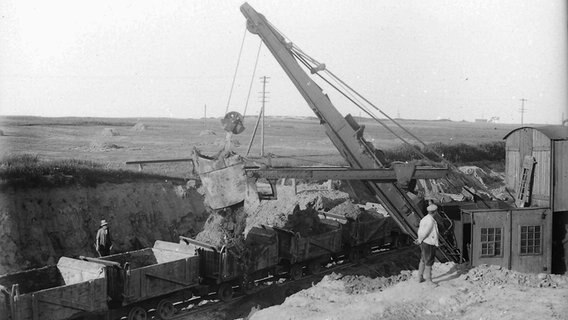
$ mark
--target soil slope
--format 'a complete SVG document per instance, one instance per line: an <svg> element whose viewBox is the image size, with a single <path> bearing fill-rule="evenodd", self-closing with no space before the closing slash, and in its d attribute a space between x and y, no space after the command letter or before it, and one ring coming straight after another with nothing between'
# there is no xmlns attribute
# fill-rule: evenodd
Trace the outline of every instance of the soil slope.
<svg viewBox="0 0 568 320"><path fill-rule="evenodd" d="M283 304L258 311L251 315L251 320L268 319L274 320L283 319L463 319L568 319L568 276L525 274L507 270L500 267L483 265L469 270L461 266L450 263L443 264L435 263L434 268L434 281L440 285L434 288L425 284L418 284L414 278L416 272L404 271L393 280L403 280L391 286L389 279L377 278L343 276L336 274L329 275L316 285L287 298Z"/></svg>
<svg viewBox="0 0 568 320"><path fill-rule="evenodd" d="M94 247L94 239L101 219L106 219L109 223L114 244L113 253L128 251L152 246L155 240L178 241L178 235L194 236L201 230L207 217L202 195L194 188L167 182L141 182L137 183L111 184L107 183L89 188L68 187L47 189L5 190L0 193L0 247L3 253L0 257L0 274L53 264L62 256L97 256Z"/></svg>

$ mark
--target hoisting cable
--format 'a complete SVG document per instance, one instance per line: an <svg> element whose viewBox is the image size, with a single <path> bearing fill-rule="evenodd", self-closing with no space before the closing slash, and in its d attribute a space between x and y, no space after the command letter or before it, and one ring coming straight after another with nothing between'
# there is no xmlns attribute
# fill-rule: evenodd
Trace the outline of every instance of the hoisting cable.
<svg viewBox="0 0 568 320"><path fill-rule="evenodd" d="M254 79L258 63L259 59L260 52L262 47L262 40L259 40L259 45L256 57L256 59L252 75L251 80L249 87L248 93L243 113L243 122L244 122L248 105L249 100Z"/></svg>
<svg viewBox="0 0 568 320"><path fill-rule="evenodd" d="M235 82L241 58L242 51L243 49L247 31L246 26L245 28L240 49L234 74L227 103L225 113L227 115L228 111Z"/></svg>
<svg viewBox="0 0 568 320"><path fill-rule="evenodd" d="M435 155L445 164L451 168L456 172L461 172L450 162L444 158L434 150L430 149L425 143L381 110L360 94L332 73L331 71L324 69L332 78L344 87L355 94L394 123L404 131L414 138ZM399 135L397 134L361 104L357 102L355 98L350 97L336 86L317 72L315 72L318 76L346 98L353 103L390 132L406 144L412 147L416 153L426 159L430 160L421 150L411 144ZM305 65L308 70L315 70L306 59L316 65L321 65L316 60L310 57L294 45L293 47L292 54ZM477 195L467 188L462 188L474 197ZM450 185L456 187L449 178L445 178ZM481 198L479 198L488 208L490 206ZM473 181L475 185L479 184L477 182Z"/></svg>
<svg viewBox="0 0 568 320"><path fill-rule="evenodd" d="M445 164L453 170L453 172L457 173L462 176L471 183L478 186L482 189L487 189L479 184L474 180L465 175L454 165L450 162L444 158L434 150L430 149L423 141L419 139L409 131L403 127L397 122L379 109L375 106L369 101L347 85L342 81L334 75L330 71L326 70L333 78L338 80L339 82L343 84L350 90L351 90L360 97L366 102L376 109L382 114L400 127L407 133L418 140L422 145L429 149L435 155ZM388 130L400 139L405 143L412 147L417 153L425 159L431 160L422 152L416 147L412 145L391 130ZM380 120L363 108L360 108L378 122L382 124ZM458 187L447 177L443 178L455 189ZM463 188L465 191L475 197L477 195L467 188ZM490 207L483 199L479 197L479 198L488 208ZM490 194L487 190L483 190L485 193ZM326 79L320 76L325 81Z"/></svg>
<svg viewBox="0 0 568 320"><path fill-rule="evenodd" d="M408 145L413 146L409 142L395 132L382 121L375 116L351 97L348 96L348 95L318 73L315 74L327 83L336 90L347 99L356 105L368 115L380 124L392 134L401 140ZM302 57L294 55L309 69L310 69L310 65ZM424 154L418 153L425 158L427 158Z"/></svg>
<svg viewBox="0 0 568 320"><path fill-rule="evenodd" d="M324 71L327 73L348 92L352 92L358 97L362 99L372 107L394 123L404 131L421 143L427 148L426 144L413 134L389 116L352 88L325 67ZM329 84L340 93L352 102L358 107L370 116L403 142L414 148L414 146L397 134L386 125L363 106L361 102L356 102L354 97L351 98L347 97L346 93L339 89L317 72L315 73L323 80ZM306 65L305 60L309 61L316 65L316 66L320 64L318 61L312 58L301 50L301 49L294 45L293 48L294 53L296 53L305 59L299 59L303 61L307 68L311 70L310 66ZM415 150L426 159L428 158L418 150ZM440 155L436 154L438 156L443 159Z"/></svg>

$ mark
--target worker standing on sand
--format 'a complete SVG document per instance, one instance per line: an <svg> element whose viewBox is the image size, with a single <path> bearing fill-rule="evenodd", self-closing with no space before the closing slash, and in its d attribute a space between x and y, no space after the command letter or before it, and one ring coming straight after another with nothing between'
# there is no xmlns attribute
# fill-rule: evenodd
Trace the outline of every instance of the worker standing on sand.
<svg viewBox="0 0 568 320"><path fill-rule="evenodd" d="M428 214L421 219L418 231L418 237L415 242L416 244L420 245L421 251L421 256L418 273L418 282L422 282L426 281L426 284L435 285L432 281L432 268L434 261L437 247L439 246L438 237L439 237L437 223L434 218L433 214L437 211L437 207L434 203L427 207Z"/></svg>
<svg viewBox="0 0 568 320"><path fill-rule="evenodd" d="M110 254L110 251L112 247L112 241L108 224L104 218L101 222L100 227L97 232L96 239L95 247L100 257L106 256Z"/></svg>

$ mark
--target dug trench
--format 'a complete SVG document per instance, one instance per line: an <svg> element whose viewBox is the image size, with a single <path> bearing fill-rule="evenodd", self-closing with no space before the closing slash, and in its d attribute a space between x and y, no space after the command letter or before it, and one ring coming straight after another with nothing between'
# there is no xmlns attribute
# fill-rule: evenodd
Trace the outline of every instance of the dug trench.
<svg viewBox="0 0 568 320"><path fill-rule="evenodd" d="M317 210L331 212L340 211L344 214L363 212L349 200L348 194L337 190L323 190L321 185L303 186L307 189L295 195L289 187L279 186L280 199L264 202L251 213L243 214L242 208L228 215L208 208L202 187L173 181L153 181L143 182L117 183L104 183L90 187L67 186L52 188L31 188L23 189L5 188L0 195L0 246L4 254L0 255L0 274L4 274L56 264L60 257L97 256L94 246L94 239L101 220L106 219L109 223L113 240L113 253L120 253L152 246L156 240L179 242L179 236L194 237L218 246L225 239L234 240L231 235L248 232L252 226L265 224L294 228L301 232L310 232L317 227ZM203 316L208 319L231 319L246 316L252 310L282 303L287 296L311 286L325 275L325 271L318 275L290 283L276 283L252 294L234 304L228 304L207 312ZM408 248L398 254L390 253L379 258L370 257L341 271L344 276L352 277L355 290L363 290L360 285L369 286L368 281L357 280L361 277L386 277L397 274L402 270L414 269L418 262L418 251Z"/></svg>
<svg viewBox="0 0 568 320"><path fill-rule="evenodd" d="M53 188L28 188L24 189L4 188L0 195L0 247L3 253L0 257L0 274L12 273L18 271L55 264L61 256L75 257L80 256L97 257L94 245L96 233L101 220L105 219L109 222L113 244L112 253L126 252L152 246L156 240L178 241L180 235L193 237L201 231L209 214L204 204L204 199L198 188L177 182L167 181L150 181L126 183L104 183L91 187L68 186Z"/></svg>

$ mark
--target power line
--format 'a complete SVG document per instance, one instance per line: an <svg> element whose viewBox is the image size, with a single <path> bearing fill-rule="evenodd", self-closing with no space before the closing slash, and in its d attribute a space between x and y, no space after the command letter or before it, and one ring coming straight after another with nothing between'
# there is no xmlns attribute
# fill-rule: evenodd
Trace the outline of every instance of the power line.
<svg viewBox="0 0 568 320"><path fill-rule="evenodd" d="M524 120L524 114L526 111L525 106L525 102L528 101L527 99L523 98L520 99L521 103L521 107L519 111L521 114L521 126L523 126Z"/></svg>

